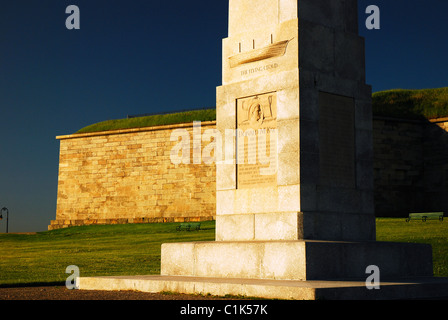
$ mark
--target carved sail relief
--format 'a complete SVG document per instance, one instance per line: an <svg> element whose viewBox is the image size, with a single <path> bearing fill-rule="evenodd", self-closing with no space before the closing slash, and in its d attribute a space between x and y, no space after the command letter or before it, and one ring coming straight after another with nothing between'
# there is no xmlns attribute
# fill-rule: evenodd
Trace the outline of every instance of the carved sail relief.
<svg viewBox="0 0 448 320"><path fill-rule="evenodd" d="M239 54L229 57L230 67L233 68L239 65L254 62L271 58L284 55L286 53L287 45L292 40L286 40L275 43L262 48L253 50L248 52Z"/></svg>

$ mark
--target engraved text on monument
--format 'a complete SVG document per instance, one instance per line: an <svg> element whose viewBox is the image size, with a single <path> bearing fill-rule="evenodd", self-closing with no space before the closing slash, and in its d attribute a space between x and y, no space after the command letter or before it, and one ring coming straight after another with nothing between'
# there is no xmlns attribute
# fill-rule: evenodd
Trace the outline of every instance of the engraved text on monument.
<svg viewBox="0 0 448 320"><path fill-rule="evenodd" d="M248 188L268 186L277 184L277 125L276 123L277 113L276 92L238 99L237 102L237 188Z"/></svg>

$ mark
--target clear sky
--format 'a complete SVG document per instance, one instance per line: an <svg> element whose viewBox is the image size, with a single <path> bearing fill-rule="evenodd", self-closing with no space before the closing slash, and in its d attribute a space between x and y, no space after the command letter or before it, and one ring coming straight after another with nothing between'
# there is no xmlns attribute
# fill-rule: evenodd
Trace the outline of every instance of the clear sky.
<svg viewBox="0 0 448 320"><path fill-rule="evenodd" d="M221 85L221 39L227 37L228 0L167 1L161 0L0 0L0 208L6 206L10 210L9 232L45 231L56 213L59 142L54 138L58 135L70 134L87 125L109 119L124 118L128 115L189 109L215 106L216 87ZM376 91L397 88L431 88L448 86L448 21L448 0L359 0L359 34L365 38L367 83ZM365 12L367 5L377 5L381 10L380 30L367 30L364 23L368 16ZM77 5L80 10L80 30L68 30L65 25L66 9L70 5ZM6 218L0 221L0 232L6 232Z"/></svg>

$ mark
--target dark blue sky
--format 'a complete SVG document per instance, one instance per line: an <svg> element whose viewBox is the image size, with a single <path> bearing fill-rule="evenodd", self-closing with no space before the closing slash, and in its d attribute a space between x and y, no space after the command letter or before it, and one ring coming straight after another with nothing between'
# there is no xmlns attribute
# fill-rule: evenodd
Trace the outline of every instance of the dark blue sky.
<svg viewBox="0 0 448 320"><path fill-rule="evenodd" d="M9 232L44 231L56 214L59 143L54 136L72 133L89 124L109 119L123 118L130 114L172 111L215 106L215 88L221 84L221 39L227 36L228 0L169 1L135 0L0 0L0 207L7 206L10 211ZM448 52L447 20L448 2L443 0L359 0L359 32L366 40L367 83L371 84L374 91L396 88L426 88L447 86L448 65L446 61ZM369 31L365 26L365 8L372 3L381 9L381 29ZM81 30L69 30L65 28L66 7L73 4L80 8ZM5 232L5 219L0 222L0 232Z"/></svg>

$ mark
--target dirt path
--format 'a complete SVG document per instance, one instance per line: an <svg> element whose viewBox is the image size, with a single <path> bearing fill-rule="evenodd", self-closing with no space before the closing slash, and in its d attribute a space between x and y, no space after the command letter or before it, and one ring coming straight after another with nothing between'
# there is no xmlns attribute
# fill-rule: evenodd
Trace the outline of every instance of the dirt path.
<svg viewBox="0 0 448 320"><path fill-rule="evenodd" d="M69 290L64 286L49 286L47 287L28 287L6 288L0 288L0 300L222 300L223 298L208 296L177 294L160 294L130 291L106 291L74 290Z"/></svg>

